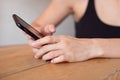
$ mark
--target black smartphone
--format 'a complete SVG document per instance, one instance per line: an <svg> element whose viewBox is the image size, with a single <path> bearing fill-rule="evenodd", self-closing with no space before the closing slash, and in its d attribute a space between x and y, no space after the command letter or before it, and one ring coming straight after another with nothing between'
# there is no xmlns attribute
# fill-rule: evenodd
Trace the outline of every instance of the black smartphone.
<svg viewBox="0 0 120 80"><path fill-rule="evenodd" d="M30 25L18 16L15 14L13 14L13 18L17 26L18 27L23 31L30 36L35 40L39 39L43 37L44 37L44 35L40 33Z"/></svg>

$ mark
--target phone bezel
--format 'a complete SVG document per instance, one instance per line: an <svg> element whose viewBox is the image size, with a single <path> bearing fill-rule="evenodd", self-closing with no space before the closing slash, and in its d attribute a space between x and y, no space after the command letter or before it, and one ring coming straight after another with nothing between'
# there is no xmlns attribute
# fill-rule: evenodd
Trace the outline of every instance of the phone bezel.
<svg viewBox="0 0 120 80"><path fill-rule="evenodd" d="M13 14L13 18L17 26L18 27L23 31L30 36L35 40L39 39L43 37L44 37L44 35L40 33L30 25L18 16L15 14Z"/></svg>

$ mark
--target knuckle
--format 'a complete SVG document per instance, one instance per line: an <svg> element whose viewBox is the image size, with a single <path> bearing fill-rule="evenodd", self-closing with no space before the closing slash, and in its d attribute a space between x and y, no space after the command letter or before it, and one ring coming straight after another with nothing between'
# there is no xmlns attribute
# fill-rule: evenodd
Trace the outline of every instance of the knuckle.
<svg viewBox="0 0 120 80"><path fill-rule="evenodd" d="M49 43L50 42L52 41L52 36L47 36L46 39Z"/></svg>
<svg viewBox="0 0 120 80"><path fill-rule="evenodd" d="M51 52L49 52L49 56L51 57L55 57L55 54Z"/></svg>
<svg viewBox="0 0 120 80"><path fill-rule="evenodd" d="M62 43L61 46L63 48L67 48L69 44L68 43L65 39L64 41L60 42Z"/></svg>
<svg viewBox="0 0 120 80"><path fill-rule="evenodd" d="M54 57L54 56L53 52L49 52L48 55L50 57Z"/></svg>

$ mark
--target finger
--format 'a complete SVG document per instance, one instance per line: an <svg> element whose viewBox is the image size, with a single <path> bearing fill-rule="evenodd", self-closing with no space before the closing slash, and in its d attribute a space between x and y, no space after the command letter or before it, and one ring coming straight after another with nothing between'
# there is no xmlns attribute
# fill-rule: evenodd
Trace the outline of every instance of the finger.
<svg viewBox="0 0 120 80"><path fill-rule="evenodd" d="M28 44L31 46L34 41L32 39L28 39Z"/></svg>
<svg viewBox="0 0 120 80"><path fill-rule="evenodd" d="M51 59L51 63L58 63L66 61L65 60L64 56L62 55L58 57L53 59L52 61Z"/></svg>
<svg viewBox="0 0 120 80"><path fill-rule="evenodd" d="M61 55L63 53L58 50L55 51L51 51L46 54L41 58L44 60L49 60L57 57Z"/></svg>
<svg viewBox="0 0 120 80"><path fill-rule="evenodd" d="M38 53L39 49L35 48L32 48L32 49L34 53Z"/></svg>
<svg viewBox="0 0 120 80"><path fill-rule="evenodd" d="M58 49L56 45L57 44L48 44L50 45L46 45L40 48L40 50L36 53L35 58L40 58L47 53L51 51L56 50Z"/></svg>
<svg viewBox="0 0 120 80"><path fill-rule="evenodd" d="M37 23L35 22L34 21L31 25L31 26L40 32L42 31L43 27Z"/></svg>
<svg viewBox="0 0 120 80"><path fill-rule="evenodd" d="M48 35L53 35L51 34L55 33L56 29L55 31L55 26L53 25L47 25L45 28L46 33L48 33Z"/></svg>
<svg viewBox="0 0 120 80"><path fill-rule="evenodd" d="M47 25L44 30L45 31L47 35L51 34L50 30L49 29L49 25Z"/></svg>
<svg viewBox="0 0 120 80"><path fill-rule="evenodd" d="M36 53L40 50L36 48L34 48L32 47L33 52ZM31 45L33 41L34 40L29 39L28 42L29 45L31 46Z"/></svg>
<svg viewBox="0 0 120 80"><path fill-rule="evenodd" d="M37 30L40 34L40 38L41 36L45 36L46 35L44 29L45 27L40 25L39 23L38 25L39 21L36 25L36 22L34 22L33 24L32 22L32 27Z"/></svg>
<svg viewBox="0 0 120 80"><path fill-rule="evenodd" d="M48 36L44 37L40 39L33 42L32 45L33 47L38 48L44 45L49 44L53 44L59 42L59 39L57 37L53 36Z"/></svg>
<svg viewBox="0 0 120 80"><path fill-rule="evenodd" d="M28 43L31 47L32 45L32 44L34 41L35 40L29 39L28 38Z"/></svg>
<svg viewBox="0 0 120 80"><path fill-rule="evenodd" d="M53 25L51 25L49 26L49 30L51 33L55 33L56 31L55 26Z"/></svg>
<svg viewBox="0 0 120 80"><path fill-rule="evenodd" d="M37 30L45 35L50 35L55 32L55 26L51 25L43 26L33 23L32 26L37 29Z"/></svg>

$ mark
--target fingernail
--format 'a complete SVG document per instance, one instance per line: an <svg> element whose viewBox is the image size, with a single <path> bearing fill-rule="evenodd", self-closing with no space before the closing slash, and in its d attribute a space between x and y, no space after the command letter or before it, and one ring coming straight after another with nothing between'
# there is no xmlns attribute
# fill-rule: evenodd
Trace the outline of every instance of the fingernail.
<svg viewBox="0 0 120 80"><path fill-rule="evenodd" d="M48 28L50 32L54 32L55 31L52 25L48 25L50 26Z"/></svg>
<svg viewBox="0 0 120 80"><path fill-rule="evenodd" d="M55 29L51 28L50 30L51 32L55 32Z"/></svg>

